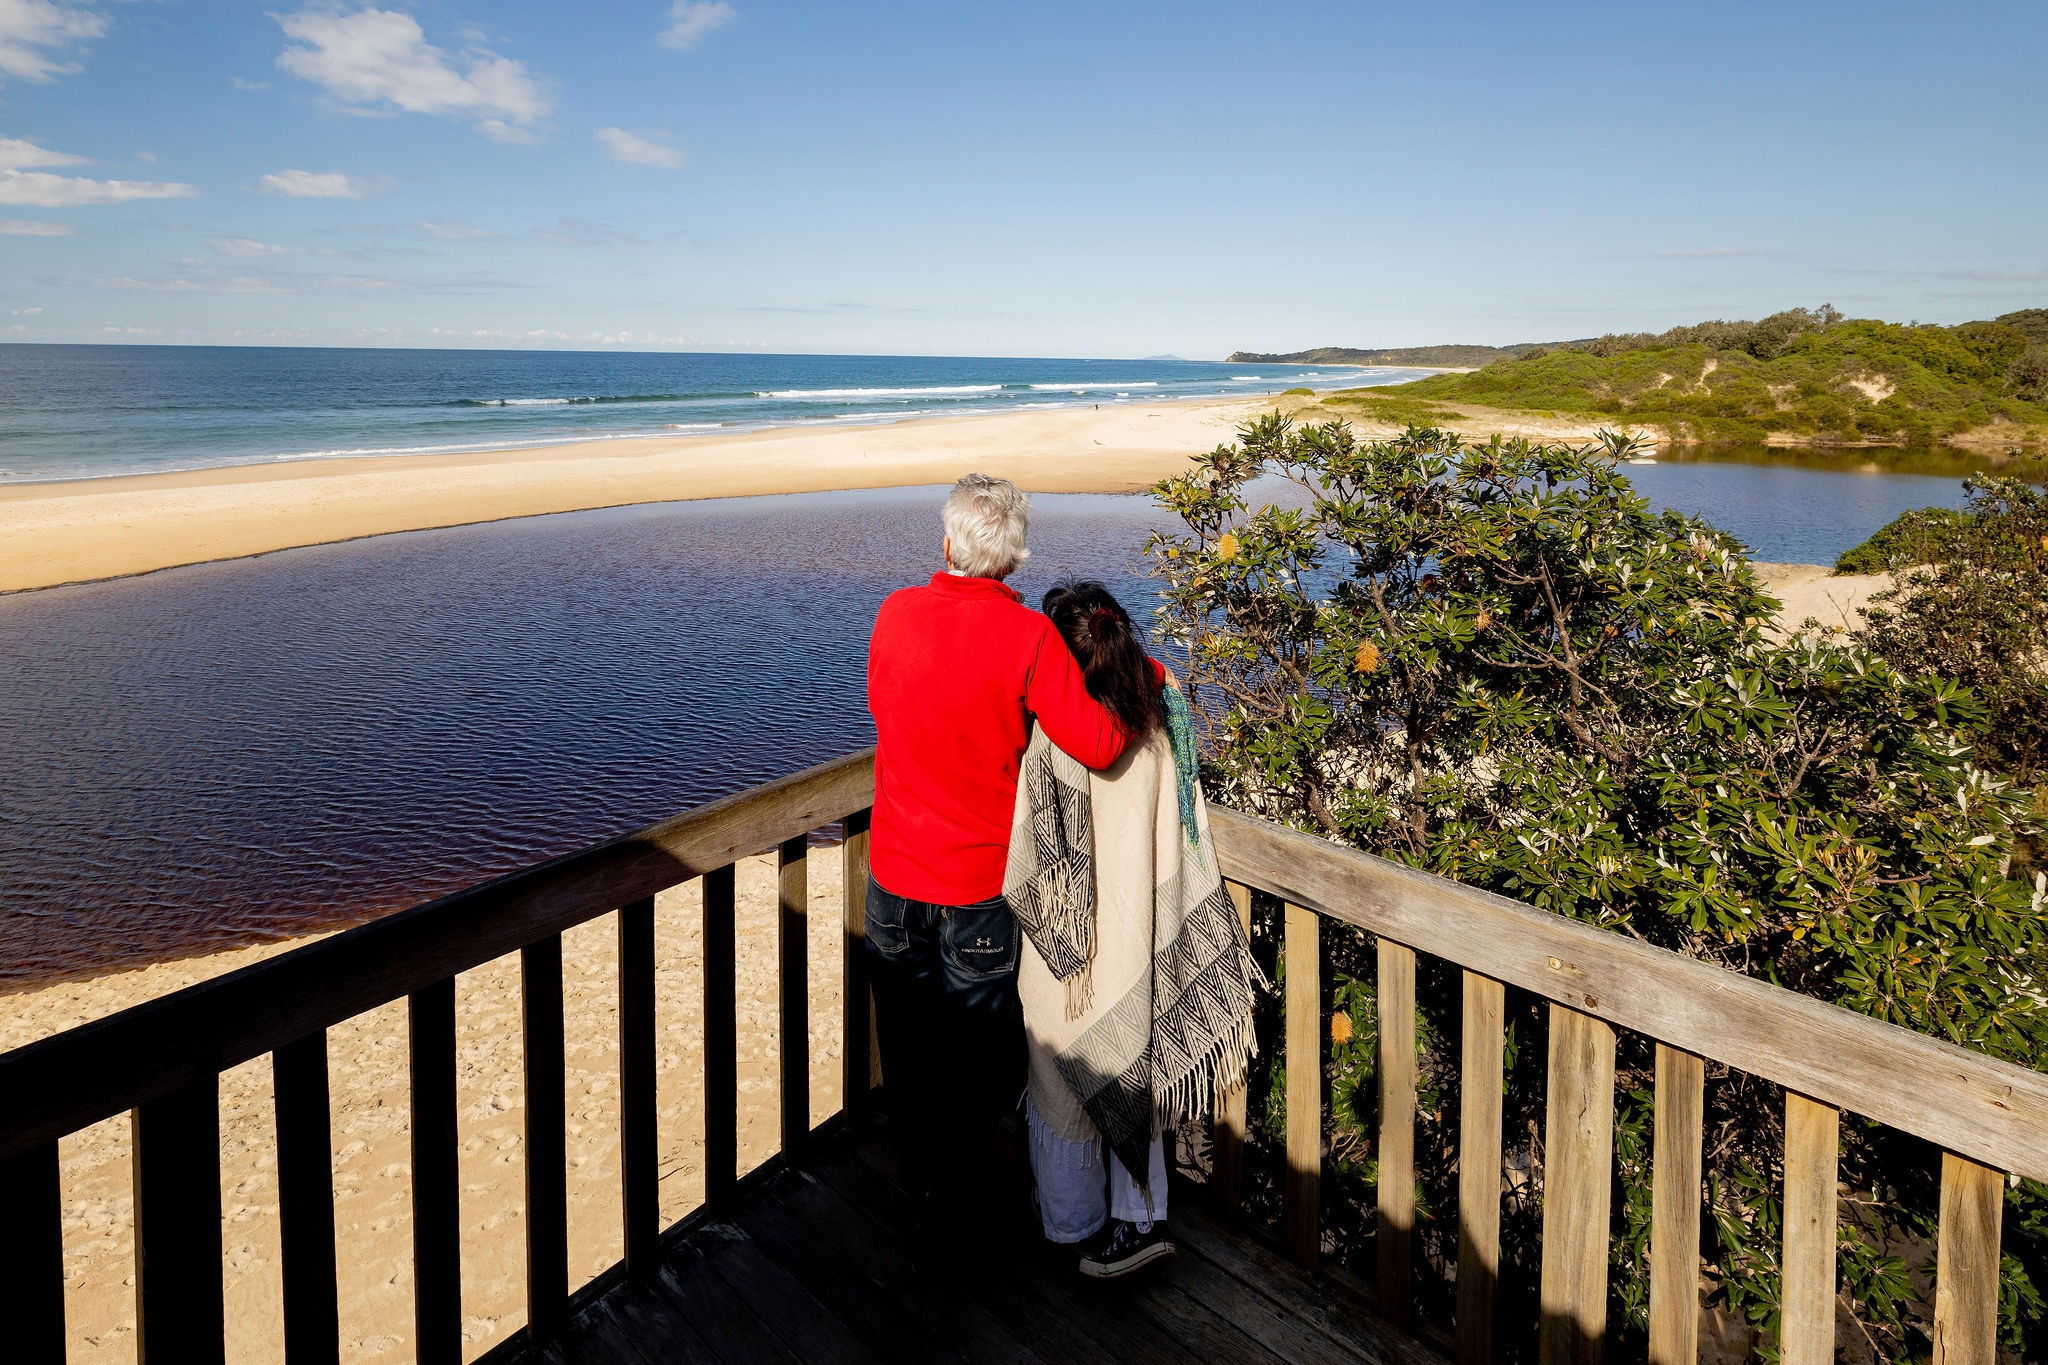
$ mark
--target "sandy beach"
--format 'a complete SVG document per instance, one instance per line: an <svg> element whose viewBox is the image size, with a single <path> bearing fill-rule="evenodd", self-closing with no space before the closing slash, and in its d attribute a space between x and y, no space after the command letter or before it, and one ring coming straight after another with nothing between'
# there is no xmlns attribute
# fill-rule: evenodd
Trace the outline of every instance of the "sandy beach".
<svg viewBox="0 0 2048 1365"><path fill-rule="evenodd" d="M584 509L675 500L948 483L970 469L1011 478L1030 491L1133 492L1185 467L1190 455L1225 441L1264 401L1189 400L847 425L778 428L743 434L599 441L507 451L434 456L339 458L53 483L0 486L0 591L23 590L389 533Z"/></svg>
<svg viewBox="0 0 2048 1365"><path fill-rule="evenodd" d="M1275 402L1261 399L1200 399L907 420L887 424L787 427L740 434L597 441L506 451L424 456L336 458L53 483L0 485L0 593L85 581L381 534L635 503L947 483L970 469L1011 478L1032 492L1129 492L1184 469L1192 455L1231 441L1238 426ZM1591 440L1596 426L1575 419L1475 413L1460 429L1470 436L1521 435L1547 440ZM1305 422L1340 417L1372 439L1396 434L1395 427L1295 396L1278 401Z"/></svg>
<svg viewBox="0 0 2048 1365"><path fill-rule="evenodd" d="M329 1031L342 1360L398 1363L412 1359L410 1178L405 1004L401 999ZM518 958L512 955L457 977L458 1083L465 1356L472 1359L524 1322L523 1119ZM564 935L570 1279L578 1285L619 1259L615 925L609 914ZM124 1115L72 1135L61 1142L69 1360L97 1365L135 1360L129 1121ZM222 1075L222 1183L229 1361L249 1365L274 1363L282 1333L274 1126L268 1057ZM703 1187L700 896L695 882L657 897L658 1040L661 1207L666 1224L700 1203ZM740 1170L751 1169L778 1147L778 1051L776 1039L775 872L772 857L739 863L737 985ZM297 946L302 938L0 997L0 1052ZM839 1109L841 853L817 848L810 859L810 1109L815 1122Z"/></svg>

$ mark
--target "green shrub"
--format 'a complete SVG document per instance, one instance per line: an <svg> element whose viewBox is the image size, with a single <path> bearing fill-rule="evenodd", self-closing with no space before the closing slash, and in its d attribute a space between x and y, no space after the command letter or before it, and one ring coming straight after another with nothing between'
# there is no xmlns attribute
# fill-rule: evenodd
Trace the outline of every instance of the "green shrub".
<svg viewBox="0 0 2048 1365"><path fill-rule="evenodd" d="M2048 909L2006 862L2030 817L2012 787L1975 766L1963 737L1986 713L1954 682L1897 668L1853 641L1805 636L1777 642L1762 629L1775 610L1734 542L1704 522L1650 509L1618 470L1629 442L1580 449L1503 440L1467 446L1432 428L1364 444L1342 422L1302 428L1274 415L1155 490L1179 524L1147 544L1163 587L1162 628L1179 647L1204 728L1210 795L1219 801L2030 1066L2048 1052L2048 1009L2026 984L2048 966ZM1715 1207L1703 1246L1717 1301L1761 1329L1775 1321L1781 1094L1733 1073L1709 1085L1707 1176ZM1907 1266L1893 1248L1932 1229L1935 1163L1915 1140L1847 1121L1841 1164L1857 1213L1841 1230L1843 1280L1864 1332L1886 1360L1926 1349ZM1373 955L1362 935L1329 930L1329 995L1346 1019L1330 1033L1329 1223L1341 1255L1358 1255L1372 1229ZM1438 962L1423 971L1425 1109L1417 1134L1425 1305L1443 1313L1455 1257L1455 974ZM1617 1114L1614 1317L1637 1355L1646 1318L1650 1059L1641 1039L1624 1044ZM2048 1193L2028 1184L2009 1193L2003 1334L2039 1359ZM1506 1132L1538 1132L1543 1013L1513 1005ZM1534 1183L1509 1179L1503 1288L1533 1283L1538 1254ZM1271 470L1300 486L1291 506L1252 506L1246 485ZM1503 1322L1534 1324L1534 1303L1503 1309ZM1270 1087L1261 1132L1278 1123Z"/></svg>
<svg viewBox="0 0 2048 1365"><path fill-rule="evenodd" d="M1314 397L1314 390L1307 387L1294 387L1282 391L1284 396L1301 396Z"/></svg>
<svg viewBox="0 0 2048 1365"><path fill-rule="evenodd" d="M1894 588L1872 596L1860 639L1896 667L1914 675L1956 680L1971 689L1983 710L1967 732L1982 754L2018 782L2030 786L2048 780L2048 494L2016 478L1978 477L1967 481L1968 506L1941 535L1938 554L1913 559Z"/></svg>
<svg viewBox="0 0 2048 1365"><path fill-rule="evenodd" d="M1755 322L1709 322L1652 335L1609 336L1499 361L1471 374L1434 376L1383 392L1388 400L1466 401L1504 408L1609 416L1635 424L1660 424L1707 442L1756 442L1773 433L1816 438L1921 443L2003 419L2048 433L2048 344L2031 337L2022 314L1948 329L1845 320L1826 307L1790 310Z"/></svg>
<svg viewBox="0 0 2048 1365"><path fill-rule="evenodd" d="M1904 512L1863 541L1840 555L1833 569L1839 574L1873 574L1889 572L1903 566L1934 563L1946 557L1966 518L1954 509L1933 507Z"/></svg>

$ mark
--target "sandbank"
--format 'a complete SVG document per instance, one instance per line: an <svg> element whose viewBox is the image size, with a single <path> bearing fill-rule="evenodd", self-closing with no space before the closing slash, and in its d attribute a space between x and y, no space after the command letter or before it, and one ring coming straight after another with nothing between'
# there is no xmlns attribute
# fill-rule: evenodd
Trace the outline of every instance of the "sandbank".
<svg viewBox="0 0 2048 1365"><path fill-rule="evenodd" d="M1030 491L1132 492L1186 468L1191 455L1229 440L1240 423L1266 406L1264 399L1178 401L909 420L879 424L777 428L747 433L603 440L517 450L428 456L334 458L53 483L0 485L0 591L24 590L376 535L565 511L663 501L947 483L972 470L1011 478Z"/></svg>

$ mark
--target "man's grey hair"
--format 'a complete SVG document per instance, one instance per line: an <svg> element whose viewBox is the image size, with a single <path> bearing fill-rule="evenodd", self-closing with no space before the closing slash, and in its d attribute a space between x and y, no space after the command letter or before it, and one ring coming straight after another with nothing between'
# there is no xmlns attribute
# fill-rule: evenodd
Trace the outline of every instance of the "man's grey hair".
<svg viewBox="0 0 2048 1365"><path fill-rule="evenodd" d="M966 576L1005 579L1030 555L1026 544L1030 507L1028 496L1009 480L971 473L956 481L943 510L944 529L951 542L950 565Z"/></svg>

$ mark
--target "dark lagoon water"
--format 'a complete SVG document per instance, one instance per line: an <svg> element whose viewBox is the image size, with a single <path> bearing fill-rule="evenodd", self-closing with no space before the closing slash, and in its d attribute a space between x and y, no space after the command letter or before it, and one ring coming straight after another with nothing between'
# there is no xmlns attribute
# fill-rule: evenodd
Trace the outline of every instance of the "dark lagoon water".
<svg viewBox="0 0 2048 1365"><path fill-rule="evenodd" d="M375 916L580 846L871 742L863 695L866 632L882 596L936 568L936 488L655 505L417 532L0 598L0 990ZM1739 464L1661 463L1628 470L1650 498L1708 516L1768 560L1825 562L1907 507L1960 502L1959 480ZM1060 575L1105 577L1135 606L1146 591L1137 551L1162 516L1145 497L1061 495L1036 498L1032 557L1015 582L1031 601Z"/></svg>

